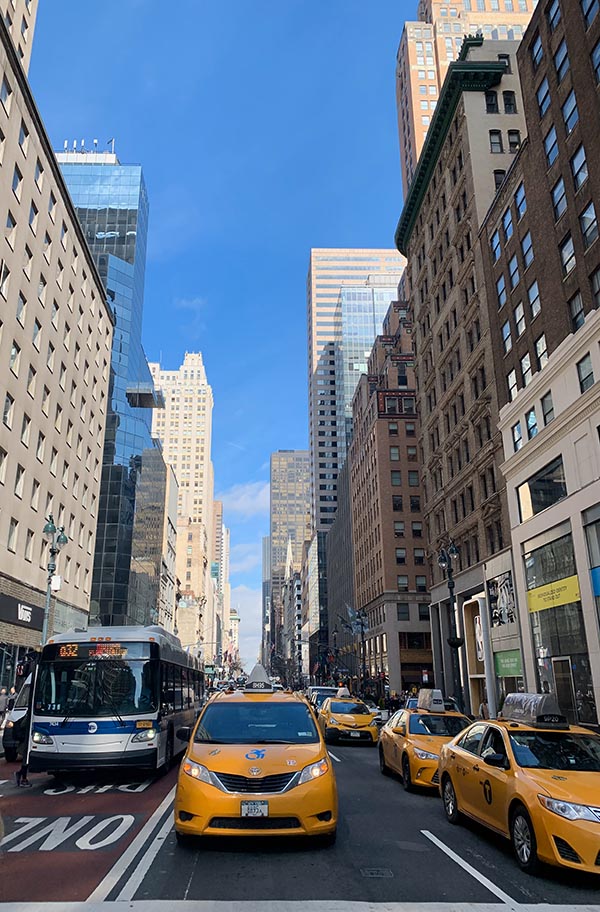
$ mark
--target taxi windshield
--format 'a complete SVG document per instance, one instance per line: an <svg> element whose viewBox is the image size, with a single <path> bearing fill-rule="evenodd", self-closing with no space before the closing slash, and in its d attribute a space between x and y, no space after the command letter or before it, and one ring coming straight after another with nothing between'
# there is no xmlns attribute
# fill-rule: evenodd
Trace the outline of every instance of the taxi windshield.
<svg viewBox="0 0 600 912"><path fill-rule="evenodd" d="M228 704L214 703L208 705L200 720L195 733L194 742L199 743L247 744L284 743L313 743L319 741L319 736L310 710L306 704L280 703L233 702Z"/></svg>
<svg viewBox="0 0 600 912"><path fill-rule="evenodd" d="M427 714L411 714L409 718L409 734L415 734L452 737L458 734L471 723L467 717L462 716Z"/></svg>
<svg viewBox="0 0 600 912"><path fill-rule="evenodd" d="M370 712L364 703L356 702L351 702L331 701L329 708L331 713L340 714L351 714L368 715Z"/></svg>
<svg viewBox="0 0 600 912"><path fill-rule="evenodd" d="M522 732L510 732L510 740L516 761L522 767L531 768L595 772L600 772L600 737L564 731L524 731Z"/></svg>

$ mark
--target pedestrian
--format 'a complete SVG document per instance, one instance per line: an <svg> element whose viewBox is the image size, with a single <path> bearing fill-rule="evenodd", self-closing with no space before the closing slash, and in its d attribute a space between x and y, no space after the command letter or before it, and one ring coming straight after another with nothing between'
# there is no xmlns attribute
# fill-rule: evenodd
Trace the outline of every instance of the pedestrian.
<svg viewBox="0 0 600 912"><path fill-rule="evenodd" d="M16 690L14 686L12 686L9 691L8 697L7 710L9 713L13 709L16 699L17 693L16 695Z"/></svg>
<svg viewBox="0 0 600 912"><path fill-rule="evenodd" d="M14 724L19 727L15 739L17 742L17 752L21 755L22 761L20 769L15 772L15 779L17 787L26 788L31 787L31 783L28 778L28 760L29 738L31 715L30 707L24 717Z"/></svg>
<svg viewBox="0 0 600 912"><path fill-rule="evenodd" d="M486 696L485 695L480 704L479 709L479 718L486 720L490 718L489 713L489 709Z"/></svg>
<svg viewBox="0 0 600 912"><path fill-rule="evenodd" d="M0 691L0 726L4 721L5 717L8 710L8 696L6 688L2 688Z"/></svg>

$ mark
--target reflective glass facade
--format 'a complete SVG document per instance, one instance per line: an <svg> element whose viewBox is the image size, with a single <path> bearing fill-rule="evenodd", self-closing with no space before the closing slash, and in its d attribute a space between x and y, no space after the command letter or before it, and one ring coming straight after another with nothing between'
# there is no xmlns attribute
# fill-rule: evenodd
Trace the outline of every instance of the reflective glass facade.
<svg viewBox="0 0 600 912"><path fill-rule="evenodd" d="M142 321L148 218L148 200L141 167L137 165L94 163L89 155L81 155L81 162L64 161L57 155L90 248L95 258L116 318L112 355L111 375L91 598L90 617L104 624L124 625L151 623L157 617L167 468L151 433L152 408L156 403L154 386L142 344Z"/></svg>

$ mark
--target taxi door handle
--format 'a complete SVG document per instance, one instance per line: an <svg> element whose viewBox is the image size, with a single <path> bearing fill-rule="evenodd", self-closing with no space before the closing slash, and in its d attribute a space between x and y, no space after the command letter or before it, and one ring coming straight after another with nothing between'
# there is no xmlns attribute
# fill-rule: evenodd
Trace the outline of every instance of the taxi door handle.
<svg viewBox="0 0 600 912"><path fill-rule="evenodd" d="M473 771L478 772L480 771L480 768L478 764L475 764L473 767Z"/></svg>

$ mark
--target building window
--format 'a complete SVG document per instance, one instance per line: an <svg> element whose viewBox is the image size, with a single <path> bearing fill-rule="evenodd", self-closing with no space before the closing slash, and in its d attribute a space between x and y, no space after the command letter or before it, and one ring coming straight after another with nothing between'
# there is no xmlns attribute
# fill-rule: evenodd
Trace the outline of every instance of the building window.
<svg viewBox="0 0 600 912"><path fill-rule="evenodd" d="M6 299L8 295L9 284L10 276L10 271L5 261L3 259L0 263L0 294Z"/></svg>
<svg viewBox="0 0 600 912"><path fill-rule="evenodd" d="M518 391L516 371L513 368L507 376L507 382L509 398L510 402L514 400L516 396Z"/></svg>
<svg viewBox="0 0 600 912"><path fill-rule="evenodd" d="M401 471L391 471L391 482L392 486L401 486Z"/></svg>
<svg viewBox="0 0 600 912"><path fill-rule="evenodd" d="M493 170L494 183L494 187L496 191L502 186L506 174L506 170Z"/></svg>
<svg viewBox="0 0 600 912"><path fill-rule="evenodd" d="M430 606L426 604L419 604L418 608L419 612L419 621L430 621Z"/></svg>
<svg viewBox="0 0 600 912"><path fill-rule="evenodd" d="M591 55L591 59L596 81L598 83L600 83L600 40L595 46L592 51Z"/></svg>
<svg viewBox="0 0 600 912"><path fill-rule="evenodd" d="M573 331L576 331L583 326L585 317L584 314L584 307L582 297L579 291L569 300L569 307Z"/></svg>
<svg viewBox="0 0 600 912"><path fill-rule="evenodd" d="M535 408L531 408L526 414L525 417L528 439L531 439L538 434L538 430L537 418L536 415Z"/></svg>
<svg viewBox="0 0 600 912"><path fill-rule="evenodd" d="M527 208L526 197L523 183L521 183L517 189L514 197L518 216L519 221L525 213Z"/></svg>
<svg viewBox="0 0 600 912"><path fill-rule="evenodd" d="M23 415L21 434L21 441L25 447L29 447L30 434L31 418L26 414Z"/></svg>
<svg viewBox="0 0 600 912"><path fill-rule="evenodd" d="M590 276L590 280L593 303L596 308L600 308L600 267Z"/></svg>
<svg viewBox="0 0 600 912"><path fill-rule="evenodd" d="M503 229L504 241L507 242L512 236L513 232L513 228L512 215L509 207L504 213L502 219L502 225Z"/></svg>
<svg viewBox="0 0 600 912"><path fill-rule="evenodd" d="M509 277L511 289L514 289L518 284L520 280L518 263L517 256L513 255L508 264L509 268Z"/></svg>
<svg viewBox="0 0 600 912"><path fill-rule="evenodd" d="M525 324L524 307L521 301L514 310L514 316L516 331L517 338L520 337L525 330Z"/></svg>
<svg viewBox="0 0 600 912"><path fill-rule="evenodd" d="M409 470L408 475L408 482L409 486L419 486L419 475L418 471Z"/></svg>
<svg viewBox="0 0 600 912"><path fill-rule="evenodd" d="M388 432L390 436L398 436L398 426L397 422L389 422L388 425Z"/></svg>
<svg viewBox="0 0 600 912"><path fill-rule="evenodd" d="M549 85L547 77L544 78L537 90L536 94L540 118L543 117L550 105L550 94Z"/></svg>
<svg viewBox="0 0 600 912"><path fill-rule="evenodd" d="M500 236L499 232L497 229L491 237L491 245L492 259L494 263L499 259L501 251Z"/></svg>
<svg viewBox="0 0 600 912"><path fill-rule="evenodd" d="M496 114L499 112L498 103L498 96L496 91L491 90L485 93L486 113Z"/></svg>
<svg viewBox="0 0 600 912"><path fill-rule="evenodd" d="M521 144L521 140L520 131L516 130L508 130L508 135L509 153L516 153L519 149Z"/></svg>
<svg viewBox="0 0 600 912"><path fill-rule="evenodd" d="M563 178L561 177L554 186L551 192L552 197L555 221L557 221L566 210L567 206L566 194L564 182Z"/></svg>
<svg viewBox="0 0 600 912"><path fill-rule="evenodd" d="M397 575L397 590L400 592L409 592L408 579L408 575Z"/></svg>
<svg viewBox="0 0 600 912"><path fill-rule="evenodd" d="M526 269L530 266L534 258L534 254L532 240L530 232L528 231L521 241L521 246L524 263Z"/></svg>
<svg viewBox="0 0 600 912"><path fill-rule="evenodd" d="M9 527L7 545L8 550L14 553L16 552L18 535L18 521L11 517Z"/></svg>
<svg viewBox="0 0 600 912"><path fill-rule="evenodd" d="M538 283L536 279L528 289L528 298L530 306L532 320L540 312L541 306Z"/></svg>
<svg viewBox="0 0 600 912"><path fill-rule="evenodd" d="M394 521L394 533L395 537L404 537L405 533L405 525L404 521Z"/></svg>
<svg viewBox="0 0 600 912"><path fill-rule="evenodd" d="M6 393L3 411L3 423L10 429L12 425L14 409L14 400L12 396L8 393Z"/></svg>
<svg viewBox="0 0 600 912"><path fill-rule="evenodd" d="M406 564L406 548L395 548L395 554L396 564Z"/></svg>
<svg viewBox="0 0 600 912"><path fill-rule="evenodd" d="M575 190L577 192L587 179L588 175L587 161L583 145L580 145L579 147L571 158L570 162Z"/></svg>
<svg viewBox="0 0 600 912"><path fill-rule="evenodd" d="M538 369L541 370L548 361L547 342L546 344L545 334L543 334L535 341L536 354Z"/></svg>
<svg viewBox="0 0 600 912"><path fill-rule="evenodd" d="M502 134L500 130L489 130L490 152L493 153L502 153L503 151Z"/></svg>
<svg viewBox="0 0 600 912"><path fill-rule="evenodd" d="M554 55L554 63L556 71L558 83L560 84L568 71L570 66L566 43L565 39L563 38L558 47Z"/></svg>
<svg viewBox="0 0 600 912"><path fill-rule="evenodd" d="M9 366L14 375L18 377L20 360L21 350L17 343L13 340L10 352L9 361Z"/></svg>
<svg viewBox="0 0 600 912"><path fill-rule="evenodd" d="M510 325L509 321L506 321L502 327L502 334L504 353L507 354L512 348L512 341Z"/></svg>
<svg viewBox="0 0 600 912"><path fill-rule="evenodd" d="M523 383L523 386L526 387L532 378L531 356L528 352L520 359L520 365Z"/></svg>
<svg viewBox="0 0 600 912"><path fill-rule="evenodd" d="M521 523L561 500L567 496L567 490L562 457L558 457L532 476L524 483L517 488Z"/></svg>
<svg viewBox="0 0 600 912"><path fill-rule="evenodd" d="M410 621L409 605L408 603L397 603L397 621ZM399 591L408 591L408 589L404 590L399 589ZM402 577L397 577L399 581ZM402 578L406 580L406 577Z"/></svg>
<svg viewBox="0 0 600 912"><path fill-rule="evenodd" d="M587 249L598 236L598 225L594 205L591 201L584 211L580 215L579 220L584 242L584 247Z"/></svg>
<svg viewBox="0 0 600 912"><path fill-rule="evenodd" d="M594 377L590 353L587 353L577 364L577 369L579 381L580 391L582 393L586 392L594 383Z"/></svg>
<svg viewBox="0 0 600 912"><path fill-rule="evenodd" d="M522 436L521 425L520 421L511 427L513 445L514 453L521 449L523 442Z"/></svg>
<svg viewBox="0 0 600 912"><path fill-rule="evenodd" d="M415 579L416 583L416 591L419 593L423 593L427 592L427 580L426 576L417 575Z"/></svg>
<svg viewBox="0 0 600 912"><path fill-rule="evenodd" d="M515 92L513 91L503 91L502 96L503 94L504 114L516 114L517 110Z"/></svg>
<svg viewBox="0 0 600 912"><path fill-rule="evenodd" d="M399 461L400 458L399 453L399 447L397 447L393 446L389 448L390 450L390 461Z"/></svg>
<svg viewBox="0 0 600 912"><path fill-rule="evenodd" d="M571 235L569 233L559 246L559 248L561 259L563 276L567 275L572 271L576 264L575 257L574 247Z"/></svg>
<svg viewBox="0 0 600 912"><path fill-rule="evenodd" d="M561 19L561 10L559 0L552 0L546 11L547 20L551 33L555 30Z"/></svg>
<svg viewBox="0 0 600 912"><path fill-rule="evenodd" d="M595 19L598 13L599 7L599 0L580 0L580 3L586 27L588 29Z"/></svg>
<svg viewBox="0 0 600 912"><path fill-rule="evenodd" d="M554 412L552 396L550 391L542 397L541 402L542 411L544 426L547 426L554 418Z"/></svg>
<svg viewBox="0 0 600 912"><path fill-rule="evenodd" d="M553 125L546 135L544 141L544 145L548 167L552 165L556 159L558 154L558 146L556 130Z"/></svg>
<svg viewBox="0 0 600 912"><path fill-rule="evenodd" d="M505 278L503 274L499 276L496 282L496 287L498 304L498 308L501 309L505 304L507 299Z"/></svg>
<svg viewBox="0 0 600 912"><path fill-rule="evenodd" d="M578 121L578 111L575 94L572 89L562 106L562 112L567 135L569 135L573 130Z"/></svg>
<svg viewBox="0 0 600 912"><path fill-rule="evenodd" d="M402 512L403 508L403 503L401 495L392 495L392 507L393 511L398 512Z"/></svg>
<svg viewBox="0 0 600 912"><path fill-rule="evenodd" d="M533 40L530 49L531 58L534 69L537 69L543 57L543 48L541 39L538 33Z"/></svg>
<svg viewBox="0 0 600 912"><path fill-rule="evenodd" d="M12 95L12 89L5 76L4 76L1 83L0 92L0 100L5 109L8 115L10 111L10 99Z"/></svg>
<svg viewBox="0 0 600 912"><path fill-rule="evenodd" d="M15 166L13 174L12 188L13 192L19 201L21 196L22 180L23 180L22 175L18 167Z"/></svg>

